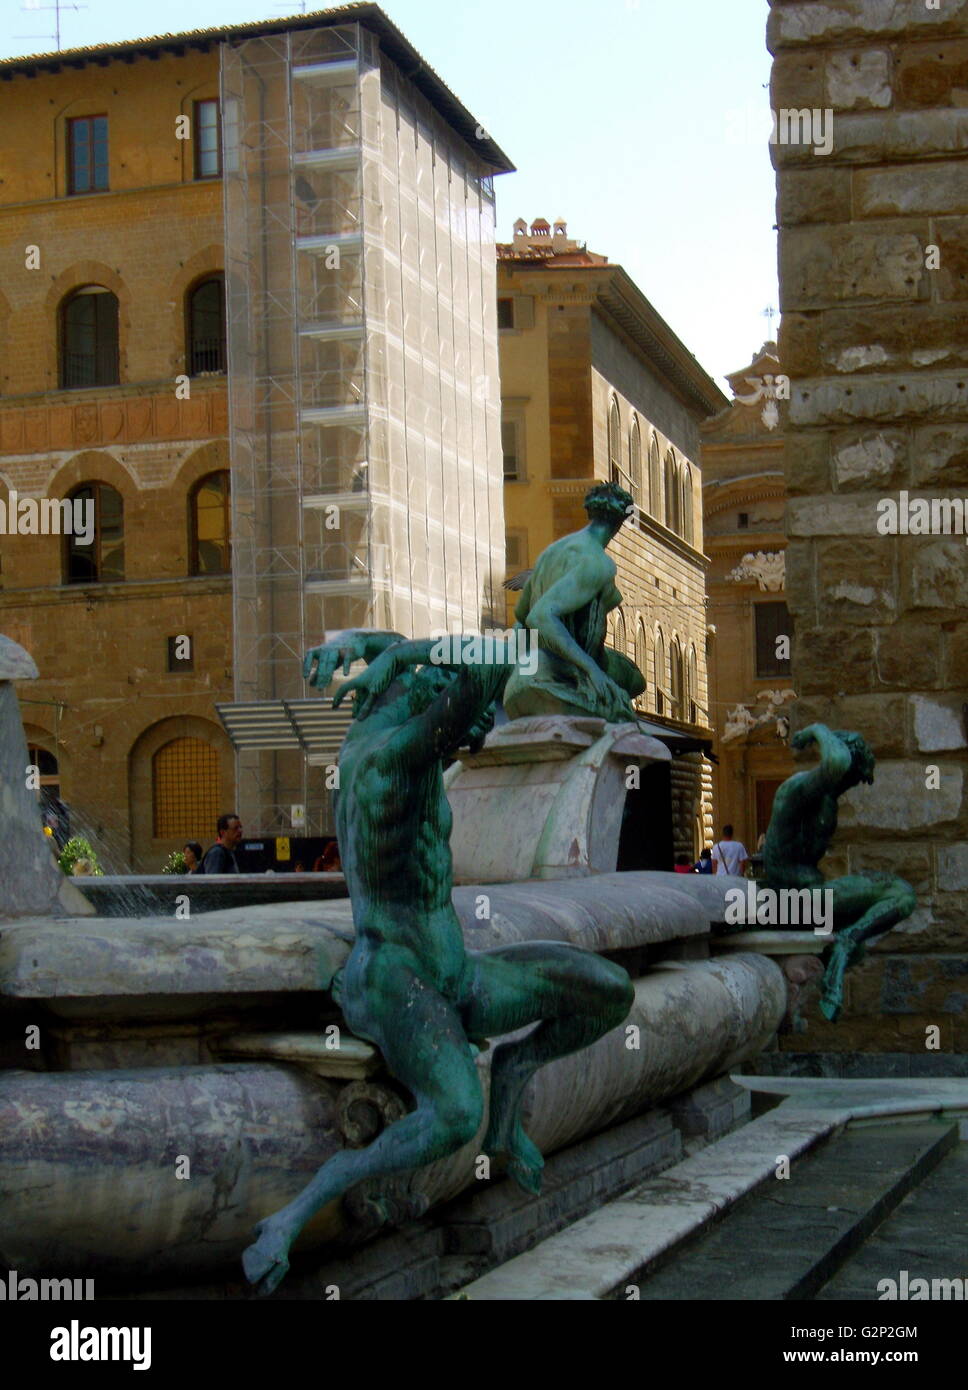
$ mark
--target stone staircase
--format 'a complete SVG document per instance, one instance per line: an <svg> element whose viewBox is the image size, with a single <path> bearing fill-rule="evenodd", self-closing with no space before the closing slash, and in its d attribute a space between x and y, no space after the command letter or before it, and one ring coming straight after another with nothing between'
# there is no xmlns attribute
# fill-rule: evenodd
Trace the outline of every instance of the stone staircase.
<svg viewBox="0 0 968 1390"><path fill-rule="evenodd" d="M880 1281L889 1278L901 1283L901 1271L907 1271L908 1288L916 1277L931 1281L941 1278L956 1278L968 1285L968 1143L960 1143L904 1199L859 1250L848 1259L817 1295L817 1299L856 1300L869 1299ZM968 1297L968 1287L961 1291Z"/></svg>
<svg viewBox="0 0 968 1390"><path fill-rule="evenodd" d="M808 1109L783 1106L600 1207L586 1217L466 1285L457 1296L475 1300L727 1300L880 1299L885 1279L953 1279L960 1286L968 1277L968 1144L959 1141L962 1116L942 1113L875 1116L821 1129ZM773 1147L771 1170L764 1163Z"/></svg>

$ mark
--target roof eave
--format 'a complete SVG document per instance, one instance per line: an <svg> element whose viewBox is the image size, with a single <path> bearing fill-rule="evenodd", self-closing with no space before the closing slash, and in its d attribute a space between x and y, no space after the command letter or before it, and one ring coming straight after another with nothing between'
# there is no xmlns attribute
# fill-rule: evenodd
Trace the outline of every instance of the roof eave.
<svg viewBox="0 0 968 1390"><path fill-rule="evenodd" d="M378 5L364 0L333 8L271 20L171 34L0 60L0 80L9 80L19 75L34 77L40 71L58 72L65 67L79 68L93 62L103 66L110 61L132 62L137 56L156 57L162 52L182 53L190 47L205 51L212 44L229 43L259 36L344 23L358 23L378 36L384 50L494 175L516 170L509 158Z"/></svg>

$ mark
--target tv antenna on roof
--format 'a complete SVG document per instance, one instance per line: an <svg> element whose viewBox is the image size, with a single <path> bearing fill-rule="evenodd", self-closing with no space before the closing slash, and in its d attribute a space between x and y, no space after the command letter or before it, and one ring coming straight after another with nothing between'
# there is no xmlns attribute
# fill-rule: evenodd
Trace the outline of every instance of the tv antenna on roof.
<svg viewBox="0 0 968 1390"><path fill-rule="evenodd" d="M35 39L40 38L47 39L54 38L56 51L61 52L61 11L66 10L78 11L88 6L74 3L65 3L65 0L54 0L53 4L40 4L38 0L25 0L20 9L32 12L36 12L44 10L53 11L55 15L55 32L53 36L48 33L37 35L15 36L19 39Z"/></svg>
<svg viewBox="0 0 968 1390"><path fill-rule="evenodd" d="M768 305L762 312L762 316L767 319L769 331L772 339L773 329L773 322L775 318L779 317L778 312L774 306Z"/></svg>

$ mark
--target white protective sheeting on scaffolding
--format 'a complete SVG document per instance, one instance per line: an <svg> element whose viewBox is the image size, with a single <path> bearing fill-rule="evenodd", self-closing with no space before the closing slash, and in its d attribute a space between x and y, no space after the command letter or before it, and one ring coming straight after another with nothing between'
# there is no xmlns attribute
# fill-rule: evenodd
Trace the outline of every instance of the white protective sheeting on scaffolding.
<svg viewBox="0 0 968 1390"><path fill-rule="evenodd" d="M494 203L487 164L380 47L378 36L358 24L297 30L221 45L233 515L234 645L237 701L301 697L300 654L330 631L357 626L390 626L410 636L503 622L503 482L497 349ZM313 801L306 768L294 753L240 753L240 797L248 821L262 830L285 829L288 804Z"/></svg>

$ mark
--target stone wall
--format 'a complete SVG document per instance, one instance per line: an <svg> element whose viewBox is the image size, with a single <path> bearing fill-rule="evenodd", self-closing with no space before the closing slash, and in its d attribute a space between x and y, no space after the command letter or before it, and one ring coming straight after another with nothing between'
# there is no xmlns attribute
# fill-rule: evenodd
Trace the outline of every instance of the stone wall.
<svg viewBox="0 0 968 1390"><path fill-rule="evenodd" d="M919 910L850 973L845 1014L835 1029L816 1019L787 1045L797 1050L925 1051L927 1027L940 1027L942 1052L968 1052L968 804L965 799L965 693L968 688L968 555L963 534L880 534L878 503L906 489L912 497L966 499L968 490L968 2L947 0L932 9L921 0L770 1L769 46L774 55L773 111L815 112L832 130L832 150L822 154L820 143L772 144L778 180L782 322L780 365L793 381L786 446L788 599L794 618L794 728L818 721L864 733L878 756L876 782L848 796L827 873L885 870L906 876L918 892Z"/></svg>

